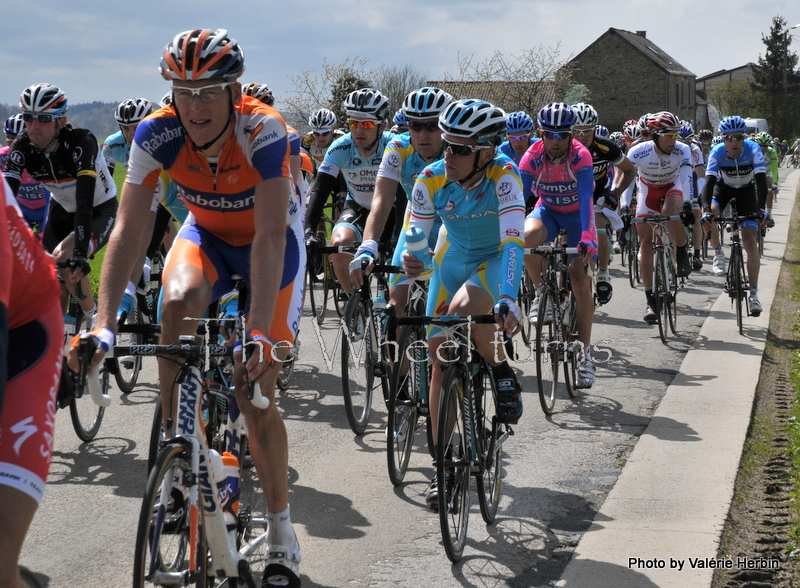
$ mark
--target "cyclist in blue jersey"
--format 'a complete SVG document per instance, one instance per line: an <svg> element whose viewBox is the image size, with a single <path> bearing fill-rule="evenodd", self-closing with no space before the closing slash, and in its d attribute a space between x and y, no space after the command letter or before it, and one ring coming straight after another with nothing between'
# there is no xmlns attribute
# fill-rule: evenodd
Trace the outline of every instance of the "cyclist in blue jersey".
<svg viewBox="0 0 800 588"><path fill-rule="evenodd" d="M507 140L499 146L499 151L510 158L518 166L521 159L531 144L539 139L534 137L534 124L532 118L525 111L518 111L508 114L507 119Z"/></svg>
<svg viewBox="0 0 800 588"><path fill-rule="evenodd" d="M317 243L316 236L324 204L330 194L338 190L337 177L341 170L347 184L348 192L342 212L331 234L331 246L350 246L362 240L364 227L371 208L378 171L385 148L396 137L386 130L388 99L375 89L363 89L349 93L344 102L350 132L333 143L326 153L309 194L307 215L305 224L306 242L312 249ZM336 276L347 296L353 290L349 274L349 264L353 256L346 253L332 255L331 259ZM393 221L384 231L384 238L388 240L394 225Z"/></svg>
<svg viewBox="0 0 800 588"><path fill-rule="evenodd" d="M582 144L573 138L572 129L576 121L576 114L569 105L562 103L550 103L540 110L537 117L542 135L542 141L533 144L522 159L520 165L524 194L533 189L538 197L536 208L527 217L525 223L525 246L533 248L556 238L560 229L566 230L568 247L580 247L585 250L582 256L572 258L569 269L572 287L576 300L578 337L584 348L584 358L578 366L576 388L591 388L595 379L595 370L591 353L591 334L594 311L591 282L585 268L597 253L597 238L592 204L594 187L592 156ZM528 320L535 321L538 314L544 260L543 256L530 256L525 259L525 265L537 291Z"/></svg>
<svg viewBox="0 0 800 588"><path fill-rule="evenodd" d="M760 224L765 227L769 217L763 212L766 205L768 191L764 158L761 149L755 142L745 139L746 122L739 115L722 118L718 128L724 141L712 149L706 169L705 182L701 196L704 229L711 232L709 240L715 252L712 268L716 275L725 275L725 260L716 225L713 221L732 199L736 199L737 215L763 214L764 219ZM759 228L759 221L751 220L742 223L742 243L747 254L747 272L750 284L750 313L757 318L763 310L758 297L758 284L760 261L756 232Z"/></svg>
<svg viewBox="0 0 800 588"><path fill-rule="evenodd" d="M405 211L392 263L399 266L402 262L402 253L405 248L405 232L408 228L411 211L410 203L415 181L426 166L442 158L442 131L438 125L439 116L452 101L451 95L436 87L424 87L411 93L404 100L403 109L409 123L409 133L395 138L386 148L378 173L372 208L366 223L363 240L351 265L350 278L355 288L360 287L363 282L362 262L366 259L368 264L366 271L368 275L378 251L378 240L393 209ZM404 316L411 280L401 275L393 275L390 279L390 300L398 316ZM442 221L437 216L429 236L429 249L434 250ZM401 206L396 205L396 199L402 199Z"/></svg>
<svg viewBox="0 0 800 588"><path fill-rule="evenodd" d="M470 315L485 314L494 310L499 327L511 335L519 329L519 309L515 303L521 275L522 239L524 204L517 167L506 156L496 154L496 148L503 140L506 130L505 112L487 102L469 99L452 102L440 116L439 125L443 132L444 158L426 167L414 184L410 226L419 228L427 238L437 216L442 219L445 230L437 245L427 303L427 314L435 316L446 314ZM472 332L475 347L491 366L498 393L497 416L503 422L516 423L522 414L521 388L501 346L495 344L496 327L491 325L474 325ZM446 340L441 328L432 328L427 339L433 363L430 404L434 444L438 438L438 402L443 378L442 361L438 349ZM407 276L412 279L422 274L424 264L406 251L403 256ZM426 502L438 506L438 481L435 477L426 494ZM498 314L500 302L508 304L509 312L505 320Z"/></svg>
<svg viewBox="0 0 800 588"><path fill-rule="evenodd" d="M396 135L403 134L407 133L409 129L409 121L402 107L393 115L393 126L390 130L391 133Z"/></svg>

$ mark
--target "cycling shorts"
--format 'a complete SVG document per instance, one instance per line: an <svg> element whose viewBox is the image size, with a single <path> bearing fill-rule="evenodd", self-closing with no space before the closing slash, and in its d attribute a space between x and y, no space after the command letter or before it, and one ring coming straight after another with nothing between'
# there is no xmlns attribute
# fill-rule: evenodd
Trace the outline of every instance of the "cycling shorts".
<svg viewBox="0 0 800 588"><path fill-rule="evenodd" d="M739 216L744 216L758 213L759 211L755 186L751 184L742 188L736 189L717 183L714 187L712 198L712 202L718 206L718 215L722 215L724 210L731 201L735 199L736 211ZM759 228L759 222L755 220L748 220L741 223L741 228Z"/></svg>
<svg viewBox="0 0 800 588"><path fill-rule="evenodd" d="M51 253L55 248L75 230L75 213L69 213L55 200L51 198L47 221L44 229L43 244L46 250ZM91 237L88 255L91 256L104 247L109 239L117 213L118 203L114 197L94 208L91 225Z"/></svg>
<svg viewBox="0 0 800 588"><path fill-rule="evenodd" d="M194 223L191 214L180 230L167 257L163 274L165 289L171 269L183 264L190 264L201 268L212 287L212 303L234 288L232 274L241 275L250 290L250 263L251 245L232 246ZM283 272L273 321L268 334L273 340L294 342L299 327L302 311L306 256L302 227L299 221L287 228ZM248 296L245 312L249 312L250 300Z"/></svg>
<svg viewBox="0 0 800 588"><path fill-rule="evenodd" d="M25 205L25 201L17 199L17 203L25 221L32 230L36 227L39 232L43 231L47 217L48 205L43 206L36 208L30 208Z"/></svg>
<svg viewBox="0 0 800 588"><path fill-rule="evenodd" d="M333 229L334 231L338 228L343 226L352 229L356 234L356 241L359 242L363 240L363 233L370 210L363 207L358 204L353 200L347 199L344 204L341 214Z"/></svg>
<svg viewBox="0 0 800 588"><path fill-rule="evenodd" d="M27 494L40 503L44 491L52 453L57 394L61 375L64 339L63 319L60 303L57 299L37 319L9 331L8 376L5 399L0 419L0 483Z"/></svg>
<svg viewBox="0 0 800 588"><path fill-rule="evenodd" d="M501 294L501 285L505 277L506 267L499 252L495 255L488 258L485 255L479 258L443 239L433 260L434 270L429 287L426 312L427 316L440 316L448 313L449 306L456 292L465 285L473 286L487 292L491 297L493 304L498 302ZM444 328L432 325L428 330L428 337L445 336Z"/></svg>
<svg viewBox="0 0 800 588"><path fill-rule="evenodd" d="M544 242L547 243L555 240L561 230L566 231L567 243L567 247L577 247L581 240L582 232L582 227L580 215L580 211L576 211L572 213L564 214L554 212L548 209L544 206L540 206L527 216L526 220L533 218L540 220L544 225L547 231L547 236ZM597 243L596 228L593 212L590 222L590 231L594 235L593 240ZM592 258L597 261L597 254ZM577 257L573 253L570 258Z"/></svg>
<svg viewBox="0 0 800 588"><path fill-rule="evenodd" d="M667 197L677 195L683 201L683 194L681 190L672 183L661 185L648 184L640 180L638 184L639 193L635 216L638 218L653 215L661 215L663 205Z"/></svg>

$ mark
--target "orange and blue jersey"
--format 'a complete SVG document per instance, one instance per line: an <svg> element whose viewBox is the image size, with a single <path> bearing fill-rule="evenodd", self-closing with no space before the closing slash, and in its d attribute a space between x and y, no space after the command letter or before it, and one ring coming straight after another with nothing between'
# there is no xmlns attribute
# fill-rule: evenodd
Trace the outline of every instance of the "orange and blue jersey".
<svg viewBox="0 0 800 588"><path fill-rule="evenodd" d="M243 96L235 111L233 132L224 145L217 159L215 169L204 155L194 150L172 106L160 109L140 123L134 138L126 181L155 189L162 169L169 173L180 197L186 204L196 224L228 244L236 247L252 243L255 234L254 219L255 186L263 181L277 177L290 177L288 158L289 150L286 125L277 111L251 97ZM287 227L293 224L301 217L300 201L293 191L287 213Z"/></svg>

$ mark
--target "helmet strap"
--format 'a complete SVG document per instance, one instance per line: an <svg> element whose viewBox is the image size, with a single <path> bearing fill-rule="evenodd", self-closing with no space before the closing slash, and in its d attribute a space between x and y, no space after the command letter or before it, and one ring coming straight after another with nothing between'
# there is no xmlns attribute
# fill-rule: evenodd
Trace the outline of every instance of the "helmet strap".
<svg viewBox="0 0 800 588"><path fill-rule="evenodd" d="M492 159L488 160L483 166L479 166L478 163L481 151L477 151L475 154L473 169L464 179L455 182L460 186L466 190L470 190L474 188L479 182L477 181L469 186L466 185L470 180L478 174L481 174L488 166L491 163Z"/></svg>

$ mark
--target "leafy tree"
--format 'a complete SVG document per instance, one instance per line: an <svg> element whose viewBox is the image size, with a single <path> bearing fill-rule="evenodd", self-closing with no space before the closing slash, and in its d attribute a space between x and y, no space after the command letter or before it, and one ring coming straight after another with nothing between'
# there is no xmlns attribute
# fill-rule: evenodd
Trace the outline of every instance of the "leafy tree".
<svg viewBox="0 0 800 588"><path fill-rule="evenodd" d="M795 134L798 130L798 116L800 116L800 73L797 69L798 55L789 49L793 38L784 18L779 15L773 18L772 25L768 35L762 35L762 40L766 47L764 56L759 55L758 67L754 72L753 90L758 94L764 111L767 115L772 132L781 136Z"/></svg>
<svg viewBox="0 0 800 588"><path fill-rule="evenodd" d="M369 88L372 84L359 76L357 71L350 69L342 71L334 83L331 92L331 101L328 106L336 115L340 125L343 125L347 117L343 105L345 98L353 91L365 88Z"/></svg>
<svg viewBox="0 0 800 588"><path fill-rule="evenodd" d="M749 81L745 80L729 81L713 88L707 95L708 100L717 110L725 115L735 114L745 117L762 118L762 103L760 95L754 90Z"/></svg>

